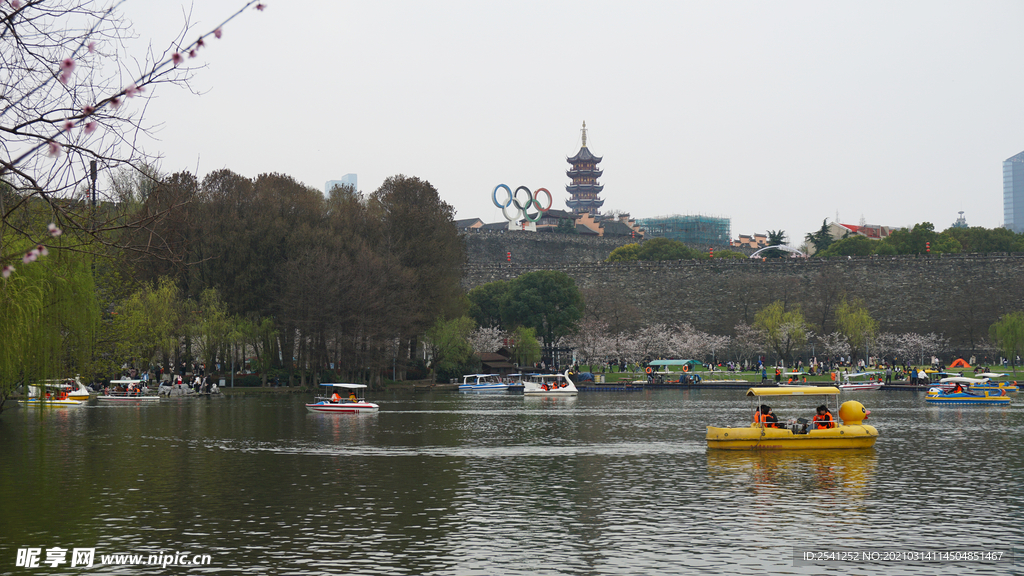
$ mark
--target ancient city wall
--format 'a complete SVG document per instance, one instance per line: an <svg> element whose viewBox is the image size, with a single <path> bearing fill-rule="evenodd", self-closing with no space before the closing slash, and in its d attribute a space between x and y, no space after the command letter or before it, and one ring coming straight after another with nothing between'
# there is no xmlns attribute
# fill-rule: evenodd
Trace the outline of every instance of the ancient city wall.
<svg viewBox="0 0 1024 576"><path fill-rule="evenodd" d="M495 280L508 280L530 270L561 270L573 277L584 293L603 303L618 302L640 316L640 322L688 322L705 331L730 335L738 322L752 323L755 312L775 299L800 306L808 320L832 332L829 317L842 293L863 299L885 332L940 332L960 346L969 346L987 336L988 328L1004 312L1024 309L1024 254L857 257L845 259L705 260L663 262L603 263L609 251L630 240L561 237L554 235L510 232L504 235L467 235L468 262L462 285L468 289ZM504 260L507 252L514 253L511 266Z"/></svg>

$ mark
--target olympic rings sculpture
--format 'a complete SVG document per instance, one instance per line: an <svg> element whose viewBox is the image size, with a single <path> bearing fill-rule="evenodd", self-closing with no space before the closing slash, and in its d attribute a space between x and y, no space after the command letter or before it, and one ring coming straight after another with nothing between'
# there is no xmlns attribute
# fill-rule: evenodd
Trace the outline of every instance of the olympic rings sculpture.
<svg viewBox="0 0 1024 576"><path fill-rule="evenodd" d="M538 188L535 193L525 186L520 186L513 191L506 184L500 184L492 191L492 201L496 207L501 208L504 216L509 222L515 222L521 216L531 223L537 223L547 211L551 209L553 202L553 195L546 188ZM497 193L499 189L504 189L508 198L503 202L498 202ZM548 196L547 206L543 208L538 198L542 192ZM527 200L523 203L519 200L520 191L525 191ZM515 207L516 212L511 215L506 211L510 206ZM536 215L532 216L528 213L528 209L537 209Z"/></svg>

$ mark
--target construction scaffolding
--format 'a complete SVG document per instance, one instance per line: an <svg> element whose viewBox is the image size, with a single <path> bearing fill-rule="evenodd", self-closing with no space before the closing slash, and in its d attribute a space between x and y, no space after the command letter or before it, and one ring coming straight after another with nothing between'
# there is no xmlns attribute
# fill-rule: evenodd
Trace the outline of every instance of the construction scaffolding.
<svg viewBox="0 0 1024 576"><path fill-rule="evenodd" d="M731 220L727 218L722 218L699 215L674 215L636 219L637 225L643 229L645 239L658 238L666 238L690 244L709 246L729 246L731 237Z"/></svg>

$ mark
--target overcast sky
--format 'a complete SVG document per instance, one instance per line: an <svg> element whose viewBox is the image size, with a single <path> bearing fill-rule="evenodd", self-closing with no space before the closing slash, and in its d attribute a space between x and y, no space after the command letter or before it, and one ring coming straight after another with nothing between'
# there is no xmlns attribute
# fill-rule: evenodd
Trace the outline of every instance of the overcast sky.
<svg viewBox="0 0 1024 576"><path fill-rule="evenodd" d="M267 0L265 12L250 11L225 27L223 37L201 52L194 85L203 95L166 87L157 90L146 117L165 124L148 148L163 154L162 170L207 173L224 167L248 177L279 171L322 191L326 181L356 172L361 191L372 192L389 176L403 174L429 180L461 218L504 219L489 197L497 183L555 191L555 208L565 209L567 157L579 151L581 122L587 122L589 150L603 158L604 210L626 210L636 217L694 213L730 218L732 236L782 229L795 245L825 220L903 226L930 220L942 231L963 211L971 226L1002 226L1002 161L1024 149L1024 1L756 1L412 1ZM188 9L197 33L211 28L243 3L238 0L203 0L192 6L168 2L125 2L124 9L141 38L158 47L173 39Z"/></svg>

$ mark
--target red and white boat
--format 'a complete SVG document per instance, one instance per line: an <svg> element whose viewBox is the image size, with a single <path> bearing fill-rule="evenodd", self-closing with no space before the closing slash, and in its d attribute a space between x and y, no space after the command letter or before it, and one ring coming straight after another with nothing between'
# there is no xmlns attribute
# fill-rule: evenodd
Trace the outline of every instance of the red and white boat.
<svg viewBox="0 0 1024 576"><path fill-rule="evenodd" d="M320 385L326 387L325 393L331 393L331 396L319 396L314 399L318 402L305 405L308 411L316 413L352 413L377 412L380 407L376 404L367 402L361 396L362 392L367 386L363 384L337 383L325 383Z"/></svg>
<svg viewBox="0 0 1024 576"><path fill-rule="evenodd" d="M877 390L884 386L882 381L883 373L879 371L870 371L868 372L848 373L843 375L843 380L837 387L844 391Z"/></svg>

